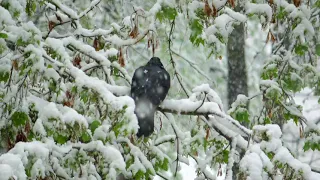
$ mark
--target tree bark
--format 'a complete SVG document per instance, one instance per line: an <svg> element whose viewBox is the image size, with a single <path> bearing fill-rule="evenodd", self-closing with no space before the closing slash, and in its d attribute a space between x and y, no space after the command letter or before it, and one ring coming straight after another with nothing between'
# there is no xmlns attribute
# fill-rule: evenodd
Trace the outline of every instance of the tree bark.
<svg viewBox="0 0 320 180"><path fill-rule="evenodd" d="M233 30L229 37L227 45L228 70L228 105L230 109L232 103L236 100L238 95L241 94L248 96L247 73L246 63L245 56L245 34L244 23L240 23L239 25L235 25ZM239 162L234 162L232 169L233 172L232 179L235 180L239 179ZM242 8L239 2L235 9L238 12L242 11L243 7ZM238 161L245 155L241 152ZM248 124L240 123L245 126L248 126Z"/></svg>
<svg viewBox="0 0 320 180"><path fill-rule="evenodd" d="M248 95L247 76L247 72L245 58L245 49L244 28L244 24L242 23L234 26L234 29L229 37L229 39L227 44L228 72L228 104L231 108L231 104L236 100L238 95L241 94Z"/></svg>

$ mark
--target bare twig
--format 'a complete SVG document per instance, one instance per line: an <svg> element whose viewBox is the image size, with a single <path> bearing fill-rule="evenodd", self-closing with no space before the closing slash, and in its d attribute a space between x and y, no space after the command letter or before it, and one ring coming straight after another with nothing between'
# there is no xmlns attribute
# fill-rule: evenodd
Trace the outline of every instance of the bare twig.
<svg viewBox="0 0 320 180"><path fill-rule="evenodd" d="M170 34L169 32L168 39L168 46L170 58L170 61L173 67L174 71L174 75L176 76L179 83L187 97L189 97L189 95L182 83L179 77L180 76L178 72L177 71L174 60L173 61L172 52L173 54L171 47L172 40L171 38L173 33L175 22L175 21L174 19L171 23Z"/></svg>
<svg viewBox="0 0 320 180"><path fill-rule="evenodd" d="M203 99L202 103L200 105L194 112L197 112L200 107L204 104L207 94L205 91L205 97Z"/></svg>

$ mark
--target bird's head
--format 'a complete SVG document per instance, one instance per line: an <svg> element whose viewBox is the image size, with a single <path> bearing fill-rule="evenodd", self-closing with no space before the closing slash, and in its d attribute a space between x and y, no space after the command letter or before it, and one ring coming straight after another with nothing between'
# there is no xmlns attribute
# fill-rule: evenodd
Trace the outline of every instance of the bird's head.
<svg viewBox="0 0 320 180"><path fill-rule="evenodd" d="M147 66L159 66L163 68L163 65L158 57L152 57L147 64Z"/></svg>

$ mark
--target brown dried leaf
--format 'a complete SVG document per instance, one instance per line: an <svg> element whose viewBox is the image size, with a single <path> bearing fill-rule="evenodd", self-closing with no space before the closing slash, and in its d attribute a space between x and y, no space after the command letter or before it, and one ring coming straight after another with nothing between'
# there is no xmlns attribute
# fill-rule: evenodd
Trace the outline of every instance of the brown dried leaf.
<svg viewBox="0 0 320 180"><path fill-rule="evenodd" d="M93 46L97 52L98 51L102 48L100 48L100 43L99 38L96 37L94 40Z"/></svg>
<svg viewBox="0 0 320 180"><path fill-rule="evenodd" d="M12 63L12 65L15 71L16 70L17 71L19 67L18 62L17 60L13 60Z"/></svg>
<svg viewBox="0 0 320 180"><path fill-rule="evenodd" d="M274 35L270 32L271 36L271 39L273 43L277 40L276 39Z"/></svg>
<svg viewBox="0 0 320 180"><path fill-rule="evenodd" d="M27 142L27 139L23 132L19 132L16 137L16 142L14 143L23 142Z"/></svg>
<svg viewBox="0 0 320 180"><path fill-rule="evenodd" d="M24 129L27 134L29 134L29 133L31 129L30 124L31 123L27 122Z"/></svg>
<svg viewBox="0 0 320 180"><path fill-rule="evenodd" d="M301 4L301 0L293 0L294 5L297 7L299 7Z"/></svg>
<svg viewBox="0 0 320 180"><path fill-rule="evenodd" d="M152 40L152 51L154 57L155 51L155 44Z"/></svg>
<svg viewBox="0 0 320 180"><path fill-rule="evenodd" d="M67 90L66 93L66 97L69 99L72 97L70 91Z"/></svg>
<svg viewBox="0 0 320 180"><path fill-rule="evenodd" d="M74 103L74 99L70 99L72 100L66 101L64 102L63 105L69 107L73 107Z"/></svg>
<svg viewBox="0 0 320 180"><path fill-rule="evenodd" d="M270 108L268 111L268 117L271 119L273 115L272 110Z"/></svg>
<svg viewBox="0 0 320 180"><path fill-rule="evenodd" d="M214 5L213 3L212 5L213 11L212 16L215 17L217 16L217 10Z"/></svg>
<svg viewBox="0 0 320 180"><path fill-rule="evenodd" d="M303 138L304 136L303 132L303 128L300 126L299 130L300 136L300 138Z"/></svg>
<svg viewBox="0 0 320 180"><path fill-rule="evenodd" d="M272 23L276 23L275 15L274 17L273 15L271 22Z"/></svg>
<svg viewBox="0 0 320 180"><path fill-rule="evenodd" d="M210 128L207 128L206 131L206 138L205 136L206 140L208 140L210 133Z"/></svg>
<svg viewBox="0 0 320 180"><path fill-rule="evenodd" d="M50 20L48 24L49 28L49 31L51 31L55 26L56 25L55 22L51 21Z"/></svg>
<svg viewBox="0 0 320 180"><path fill-rule="evenodd" d="M212 11L207 0L205 2L204 13L208 16L210 16L212 12Z"/></svg>
<svg viewBox="0 0 320 180"><path fill-rule="evenodd" d="M196 151L192 154L194 154L194 156L198 157L198 152Z"/></svg>
<svg viewBox="0 0 320 180"><path fill-rule="evenodd" d="M126 66L125 65L124 57L123 56L122 49L120 46L119 51L118 61L121 66L122 67Z"/></svg>
<svg viewBox="0 0 320 180"><path fill-rule="evenodd" d="M129 36L132 38L136 38L138 35L138 26L137 28L136 24L130 33Z"/></svg>
<svg viewBox="0 0 320 180"><path fill-rule="evenodd" d="M268 43L270 39L270 30L267 35L266 43Z"/></svg>
<svg viewBox="0 0 320 180"><path fill-rule="evenodd" d="M274 3L273 0L269 0L269 4L272 5Z"/></svg>
<svg viewBox="0 0 320 180"><path fill-rule="evenodd" d="M235 8L235 4L234 0L228 0L228 3L232 6L230 7Z"/></svg>
<svg viewBox="0 0 320 180"><path fill-rule="evenodd" d="M78 55L74 58L73 63L73 65L76 67L81 68L80 61L81 63L81 59L80 55Z"/></svg>

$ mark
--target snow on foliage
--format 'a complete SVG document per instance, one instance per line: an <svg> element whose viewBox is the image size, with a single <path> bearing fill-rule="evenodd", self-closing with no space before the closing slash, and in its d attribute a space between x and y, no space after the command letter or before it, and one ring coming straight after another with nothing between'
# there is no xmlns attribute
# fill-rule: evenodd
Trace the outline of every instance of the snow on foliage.
<svg viewBox="0 0 320 180"><path fill-rule="evenodd" d="M244 1L237 4L232 0L228 1L210 0L189 2L168 0L149 1L139 0L130 1L100 0L86 1L46 0L1 0L0 6L0 179L116 179L122 176L129 179L148 179L158 177L165 179L185 179L181 165L195 163L196 179L217 179L221 176L231 179L235 176L245 179L316 179L319 172L312 164L308 164L283 141L288 137L287 131L299 132L299 152L320 150L319 141L319 120L306 119L302 106L296 104L294 95L305 88L310 88L314 96L320 95L320 75L317 69L320 54L319 35L319 1L289 3L282 0L275 0L266 4ZM226 107L223 88L226 80L225 69L221 69L225 64L225 45L235 26L240 23L258 23L268 31L267 40L263 44L272 46L271 53L261 71L258 93L250 96L240 95L231 107ZM149 138L137 138L138 126L133 99L129 95L132 75L135 69L149 60L151 56L159 56L165 68L170 74L172 83L167 99L162 102L154 119L156 131ZM217 68L225 77L212 76L210 68L220 63ZM252 99L260 99L260 104L252 111L247 108ZM245 31L247 36L254 36Z"/></svg>

